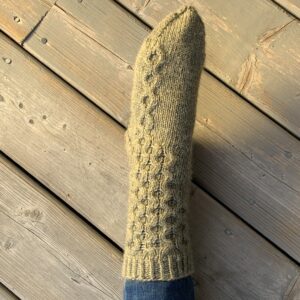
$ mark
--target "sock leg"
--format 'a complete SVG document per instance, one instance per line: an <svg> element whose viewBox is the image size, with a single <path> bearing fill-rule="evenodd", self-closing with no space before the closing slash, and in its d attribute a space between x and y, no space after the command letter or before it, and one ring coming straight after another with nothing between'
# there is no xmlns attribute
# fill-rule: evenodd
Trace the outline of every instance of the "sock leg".
<svg viewBox="0 0 300 300"><path fill-rule="evenodd" d="M204 26L199 16L194 8L187 6L168 16L151 32L142 45L136 60L131 105L131 115L126 137L126 142L130 167L130 182L128 216L126 239L123 268L123 276L129 279L150 280L170 280L184 277L192 273L193 268L188 225L187 220L187 206L191 177L191 164L192 136L195 119L195 111L198 87L205 54L204 49Z"/></svg>

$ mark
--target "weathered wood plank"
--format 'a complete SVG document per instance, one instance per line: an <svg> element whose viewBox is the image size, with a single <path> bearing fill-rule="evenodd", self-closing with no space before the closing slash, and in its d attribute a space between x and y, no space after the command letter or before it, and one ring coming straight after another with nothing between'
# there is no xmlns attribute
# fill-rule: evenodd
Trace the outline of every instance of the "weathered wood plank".
<svg viewBox="0 0 300 300"><path fill-rule="evenodd" d="M99 106L111 115L116 116L118 120L124 124L128 118L128 112L127 105L130 98L132 77L132 68L130 65L133 61L128 62L124 61L126 55L122 55L122 59L114 55L98 42L88 36L79 30L80 24L57 7L53 7L38 29L28 41L23 46L33 54L48 65L55 71L88 97L92 99ZM120 46L120 49L125 49L130 47L131 41L124 48ZM47 43L43 44L41 39L47 39ZM97 28L103 28L99 23ZM104 99L109 100L108 104ZM109 31L108 26L105 31ZM145 30L143 36L147 33ZM91 13L90 9L87 13ZM56 32L60 32L59 36ZM124 42L123 38L120 42ZM108 47L109 43L105 45Z"/></svg>
<svg viewBox="0 0 300 300"><path fill-rule="evenodd" d="M300 169L300 145L298 141L223 85L208 73L204 72L199 92L197 118L198 122L195 128L195 141L196 145L194 175L194 179L270 239L300 262L300 237L297 232L300 225L300 198L299 191ZM101 35L96 34L101 26L96 21L89 24L89 31L84 33L86 27L82 27L83 20L76 20L76 15L72 17L57 7L53 7L41 25L25 45L26 49L63 77L124 125L128 124L129 102L133 71L127 66L133 63L122 49L118 50ZM120 9L109 1L102 1L102 10L107 5L110 12L115 10L118 17ZM118 25L106 20L106 32L113 36ZM133 32L132 28L130 36L124 32L123 39L119 41L130 46ZM86 5L80 15L88 20L92 9ZM147 33L146 29L141 35L141 26L135 33L135 40L140 33L140 44ZM139 23L132 24L131 17L125 14L122 23L127 18L132 26L139 27ZM78 4L74 3L73 13L78 14ZM44 46L40 41L43 36L49 41ZM64 0L57 3L62 6L69 2ZM88 37L94 29L93 38ZM63 6L64 11L70 6ZM138 44L133 40L132 45ZM112 54L117 51L117 56Z"/></svg>
<svg viewBox="0 0 300 300"><path fill-rule="evenodd" d="M213 77L203 77L202 84L200 88L197 109L197 122L194 132L194 177L198 183L228 206L249 223L296 259L300 261L300 237L299 233L300 219L300 197L299 193L300 167L299 161L300 143L295 139L288 135L284 131L244 102L239 101L238 97L229 90L220 90ZM223 95L218 98L217 94Z"/></svg>
<svg viewBox="0 0 300 300"><path fill-rule="evenodd" d="M119 9L119 5L113 2L109 2L106 0L100 2L96 0L94 0L79 2L59 0L55 4L62 9L68 14L73 16L76 18L71 24L89 35L93 39L100 42L104 47L109 49L118 56L123 58L127 62L132 62L134 61L141 42L141 37L145 37L150 30L148 26L142 24L136 26L137 21L135 17L128 18L128 13L124 10ZM124 43L124 33L130 37L130 42ZM76 19L84 21L79 25ZM111 32L115 33L112 36ZM95 30L96 27L99 30Z"/></svg>
<svg viewBox="0 0 300 300"><path fill-rule="evenodd" d="M3 300L15 300L20 299L15 295L2 284L0 282L0 299Z"/></svg>
<svg viewBox="0 0 300 300"><path fill-rule="evenodd" d="M263 240L256 240L257 234L247 228L244 223L237 219L232 220L232 215L215 201L201 190L193 185L193 194L190 205L190 217L192 232L192 241L194 245L194 255L196 258L196 277L200 288L197 299L282 299L285 291L278 289L278 283L287 275L277 274L269 282L263 267L259 271L257 267L265 264L264 259L270 255L271 257L273 250L265 248ZM265 282L263 288L257 281L261 271L265 274L261 279ZM245 266L244 263L250 258L256 257L256 261ZM264 254L255 252L260 248ZM218 250L216 252L213 245L217 245ZM299 291L295 291L295 295L300 296ZM295 281L296 276L289 282L291 283ZM242 280L238 276L243 276Z"/></svg>
<svg viewBox="0 0 300 300"><path fill-rule="evenodd" d="M1 36L2 41L0 47L1 54L9 54L12 61L9 65L2 61L0 70L2 79L0 84L2 99L0 112L1 116L1 126L0 147L16 159L23 156L26 167L30 167L30 172L47 186L55 186L61 181L65 186L64 190L55 189L56 193L62 198L72 203L72 206L90 220L97 220L96 225L109 235L111 224L115 224L117 237L115 237L119 244L123 237L119 220L120 216L111 213L125 211L125 203L115 203L110 200L123 196L126 191L124 180L127 174L124 166L117 163L119 161L126 161L125 153L119 150L123 148L123 128L114 126L109 117L102 113L93 105L82 98L65 84L54 77L48 72L40 71L40 65L35 63L28 55L24 60L24 54L3 36ZM117 172L119 179L115 181L113 187L109 184ZM37 74L29 79L23 74ZM31 138L33 134L40 139L35 141ZM69 139L67 143L62 143L65 138ZM90 198L90 202L81 201ZM116 160L111 159L114 154ZM114 141L112 137L118 137ZM30 147L30 151L25 150ZM51 157L55 157L52 162Z"/></svg>
<svg viewBox="0 0 300 300"><path fill-rule="evenodd" d="M298 18L300 18L300 0L273 0L289 12Z"/></svg>
<svg viewBox="0 0 300 300"><path fill-rule="evenodd" d="M0 2L0 29L13 38L16 42L21 43L30 33L46 14L51 7L51 0L19 0L17 5L14 0L5 0Z"/></svg>
<svg viewBox="0 0 300 300"><path fill-rule="evenodd" d="M167 1L153 0L149 1L131 0L118 0L124 5L131 10L149 24L153 26L167 14L184 4L191 4L195 6L204 21L206 30L207 56L205 65L209 70L277 121L300 138L299 118L300 119L299 83L300 71L299 65L300 59L300 25L299 20L295 19L270 1L264 0L243 1L235 0L224 1L220 0L171 0Z"/></svg>
<svg viewBox="0 0 300 300"><path fill-rule="evenodd" d="M0 137L0 148L17 162L88 219L116 242L122 246L125 235L127 191L127 167L123 139L124 129L105 115L37 62L21 49L1 35L0 51L11 55L12 63L1 67L2 75L0 80L2 99L0 103L0 132L6 133ZM200 189L194 185L191 203L191 224L196 263L197 299L281 299L285 292L299 272L298 267L269 243ZM31 76L20 76L25 73ZM39 229L40 223L34 228ZM67 124L64 130L63 124Z"/></svg>
<svg viewBox="0 0 300 300"><path fill-rule="evenodd" d="M0 232L1 240L0 263L0 279L8 286L13 288L22 299L33 299L40 298L42 294L44 299L121 299L122 291L122 281L120 276L122 253L106 241L95 231L54 198L43 190L34 182L26 177L0 155Z"/></svg>

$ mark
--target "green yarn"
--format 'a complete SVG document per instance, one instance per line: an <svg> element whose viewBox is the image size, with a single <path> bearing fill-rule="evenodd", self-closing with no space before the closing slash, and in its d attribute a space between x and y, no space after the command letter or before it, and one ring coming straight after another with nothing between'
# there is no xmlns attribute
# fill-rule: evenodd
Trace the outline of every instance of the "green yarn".
<svg viewBox="0 0 300 300"><path fill-rule="evenodd" d="M136 59L131 104L131 113L129 125L126 134L126 144L130 168L130 182L127 230L122 275L128 279L149 280L171 280L186 276L193 272L193 262L187 216L187 211L191 179L192 135L194 127L197 93L205 55L205 41L204 26L194 7L186 6L175 13L168 15L150 34L143 43Z"/></svg>

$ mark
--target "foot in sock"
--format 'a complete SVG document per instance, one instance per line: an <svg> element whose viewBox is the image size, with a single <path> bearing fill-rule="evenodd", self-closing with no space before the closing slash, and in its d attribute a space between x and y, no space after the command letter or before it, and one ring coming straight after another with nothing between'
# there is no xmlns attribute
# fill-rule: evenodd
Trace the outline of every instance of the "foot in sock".
<svg viewBox="0 0 300 300"><path fill-rule="evenodd" d="M193 262L187 216L187 211L191 179L192 136L194 127L197 93L205 55L205 39L204 26L194 7L187 6L167 16L149 35L142 44L135 63L134 78L131 102L131 114L128 128L126 132L126 144L130 170L129 182L128 216L124 259L122 273L125 278L140 280L172 280L190 275L193 271Z"/></svg>

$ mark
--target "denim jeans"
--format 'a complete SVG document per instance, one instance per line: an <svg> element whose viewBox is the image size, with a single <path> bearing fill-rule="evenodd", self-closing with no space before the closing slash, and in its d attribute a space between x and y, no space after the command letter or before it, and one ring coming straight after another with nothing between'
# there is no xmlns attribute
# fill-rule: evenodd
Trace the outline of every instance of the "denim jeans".
<svg viewBox="0 0 300 300"><path fill-rule="evenodd" d="M194 300L194 290L192 276L188 276L183 278L175 280L169 281L150 281L128 280L130 279L125 280L124 291L124 300Z"/></svg>

